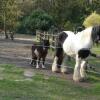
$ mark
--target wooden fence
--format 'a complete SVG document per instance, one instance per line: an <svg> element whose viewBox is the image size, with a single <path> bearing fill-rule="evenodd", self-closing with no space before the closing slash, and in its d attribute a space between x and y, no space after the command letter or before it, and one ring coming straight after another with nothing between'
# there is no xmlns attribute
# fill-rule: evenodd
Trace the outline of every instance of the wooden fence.
<svg viewBox="0 0 100 100"><path fill-rule="evenodd" d="M41 41L43 39L49 39L50 41L50 46L54 49L55 49L57 45L56 42L56 41L58 37L58 35L52 34L54 33L50 34L47 32L43 32L45 33L38 31L36 33L36 37L38 41Z"/></svg>

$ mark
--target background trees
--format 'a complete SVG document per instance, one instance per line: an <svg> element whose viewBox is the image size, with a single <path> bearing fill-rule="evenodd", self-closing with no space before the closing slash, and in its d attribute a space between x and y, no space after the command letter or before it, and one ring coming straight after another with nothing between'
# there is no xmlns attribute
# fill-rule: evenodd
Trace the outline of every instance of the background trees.
<svg viewBox="0 0 100 100"><path fill-rule="evenodd" d="M18 23L18 19L21 13L19 8L18 7L16 0L0 0L1 6L1 12L0 10L1 14L1 19L2 27L4 30L6 40L8 37L7 30L10 32L14 32L16 30Z"/></svg>
<svg viewBox="0 0 100 100"><path fill-rule="evenodd" d="M100 14L100 0L93 0L90 2L91 0L0 0L0 5L1 3L0 10L1 8L0 12L3 14L0 14L3 17L0 17L0 27L9 30L14 30L16 29L18 33L32 33L37 27L38 24L38 29L42 29L42 31L44 27L46 29L50 28L52 22L53 26L55 26L60 29L69 30L73 30L75 27L80 26L82 25L84 21L91 13L95 11L98 14ZM41 12L41 18L34 18L37 17L34 13L35 12L38 10L42 11ZM19 27L16 27L17 26ZM6 34L6 31L5 32Z"/></svg>

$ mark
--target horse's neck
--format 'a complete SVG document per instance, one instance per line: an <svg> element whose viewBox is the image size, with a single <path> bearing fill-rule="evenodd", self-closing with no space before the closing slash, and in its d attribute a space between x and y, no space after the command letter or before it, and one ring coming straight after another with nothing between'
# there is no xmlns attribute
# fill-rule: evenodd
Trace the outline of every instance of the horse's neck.
<svg viewBox="0 0 100 100"><path fill-rule="evenodd" d="M77 37L82 40L82 39L84 40L87 39L85 40L89 39L87 40L91 39L91 30L93 29L90 28L88 28L82 31L77 33L76 36Z"/></svg>
<svg viewBox="0 0 100 100"><path fill-rule="evenodd" d="M77 33L76 36L76 41L79 41L79 44L83 45L87 45L90 49L93 43L91 36L92 31L91 33L92 28L90 28L92 27L88 28L82 31Z"/></svg>

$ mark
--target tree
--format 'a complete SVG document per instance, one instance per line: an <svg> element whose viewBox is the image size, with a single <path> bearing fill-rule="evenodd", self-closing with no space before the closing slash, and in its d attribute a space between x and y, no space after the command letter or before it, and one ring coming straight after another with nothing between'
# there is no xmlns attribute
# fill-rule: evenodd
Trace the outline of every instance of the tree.
<svg viewBox="0 0 100 100"><path fill-rule="evenodd" d="M97 12L100 14L100 0L86 0L88 7L89 5L89 10L92 12L96 11Z"/></svg>
<svg viewBox="0 0 100 100"><path fill-rule="evenodd" d="M32 24L33 26L29 26L31 25L30 23L33 23L33 22L28 23L30 24L30 25L25 25L27 26L23 25L29 22L28 21L31 19L29 17L33 12L38 10L39 9L43 11L49 15L52 16L53 20L55 21L56 27L60 28L58 29L73 30L74 27L80 26L82 25L85 18L91 13L95 11L99 13L100 13L100 2L99 2L100 0L92 0L92 3L91 0L21 0L24 1L20 4L20 8L22 12L22 17L19 19L20 23L19 31L24 31L26 34L25 30L26 31L30 31L28 30L29 28L31 31L36 28L37 27ZM37 22L39 20L37 19L36 19ZM34 22L35 23L36 23L35 21L34 19ZM27 30L25 29L28 28L28 29Z"/></svg>
<svg viewBox="0 0 100 100"><path fill-rule="evenodd" d="M34 1L36 0L22 0L22 2L17 3L19 4L19 8L20 8L22 13L22 17L24 17L30 15L30 14L34 8L33 9L34 5Z"/></svg>
<svg viewBox="0 0 100 100"><path fill-rule="evenodd" d="M36 1L35 4L36 4L35 9L37 8L42 9L48 13L49 11L49 13L54 19L56 23L56 26L62 29L65 28L65 24L68 22L72 23L73 27L72 28L74 27L74 24L78 24L78 25L83 23L84 18L87 13L85 8L86 2L85 4L85 0L34 0ZM70 28L71 30L71 27Z"/></svg>
<svg viewBox="0 0 100 100"><path fill-rule="evenodd" d="M18 7L16 0L2 0L1 3L2 3L1 6L2 10L1 8L2 16L2 22L4 25L5 37L7 40L8 36L6 29L7 30L8 30L12 32L15 31L16 27L18 24L18 17L19 17L21 13ZM13 39L13 34L11 34L11 38Z"/></svg>
<svg viewBox="0 0 100 100"><path fill-rule="evenodd" d="M33 11L31 15L30 13L30 16L26 17L26 19L24 21L24 27L32 31L36 30L37 29L41 30L42 31L48 31L54 23L52 16L49 15L42 10L35 10L37 11Z"/></svg>
<svg viewBox="0 0 100 100"><path fill-rule="evenodd" d="M98 14L94 12L95 13L93 13L86 18L83 24L85 27L93 26L96 25L100 25L100 14Z"/></svg>

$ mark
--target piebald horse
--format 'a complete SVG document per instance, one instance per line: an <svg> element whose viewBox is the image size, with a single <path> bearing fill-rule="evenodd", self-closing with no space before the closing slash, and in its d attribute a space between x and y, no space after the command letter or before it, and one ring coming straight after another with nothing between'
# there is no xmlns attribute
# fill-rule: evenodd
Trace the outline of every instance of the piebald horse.
<svg viewBox="0 0 100 100"><path fill-rule="evenodd" d="M58 48L56 48L56 52L54 58L54 60L52 66L52 71L55 72L61 71L62 72L66 72L66 69L64 69L62 70L61 66L63 59L63 55L64 53L69 56L74 57L76 61L74 70L73 79L75 81L80 81L86 78L85 68L88 56L90 55L94 56L93 55L90 50L91 50L92 47L94 42L95 42L96 39L97 41L98 36L100 41L100 25L96 26L93 26L89 27L82 31L77 33L77 34L72 33L74 32L68 31L64 31L60 33L59 33L58 37L57 41L58 39L57 44Z"/></svg>
<svg viewBox="0 0 100 100"><path fill-rule="evenodd" d="M45 65L45 59L47 55L48 51L50 45L49 40L43 39L38 45L34 44L33 44L31 49L32 53L32 58L31 63L32 67L33 65L37 67L35 68L39 68L41 66L39 65L41 60L42 60L42 68L46 68L45 67L44 63Z"/></svg>

